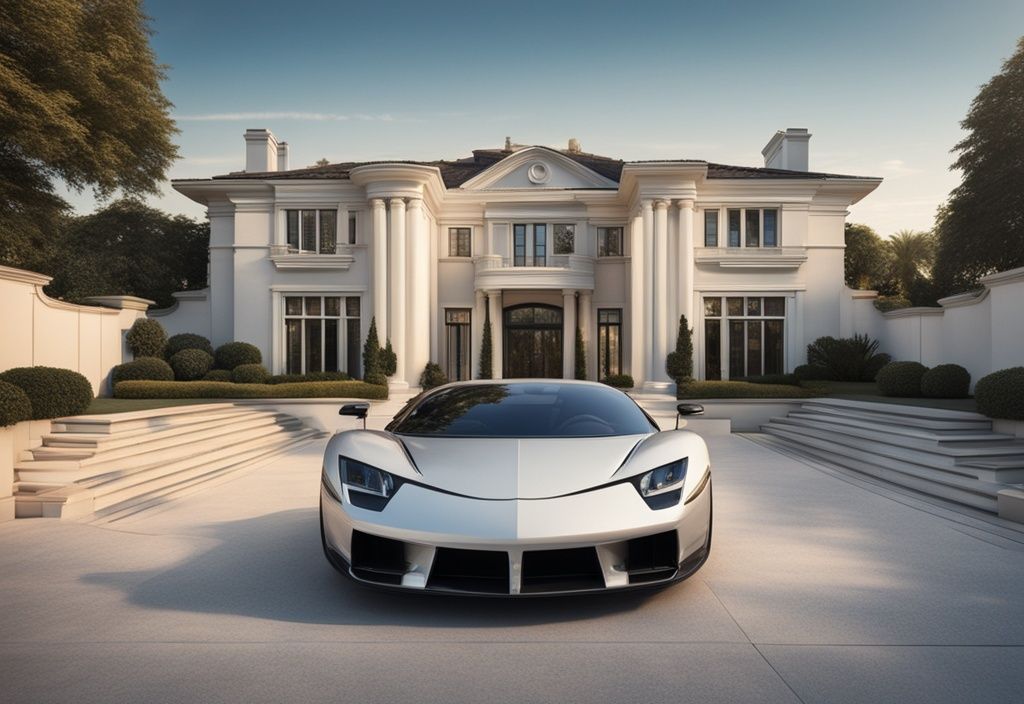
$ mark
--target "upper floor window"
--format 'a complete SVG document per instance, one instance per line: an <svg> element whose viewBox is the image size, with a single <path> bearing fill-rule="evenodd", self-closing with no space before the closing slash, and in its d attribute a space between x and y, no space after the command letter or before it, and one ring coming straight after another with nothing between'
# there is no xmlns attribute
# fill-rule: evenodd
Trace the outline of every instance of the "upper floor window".
<svg viewBox="0 0 1024 704"><path fill-rule="evenodd" d="M598 257L615 257L623 255L622 241L623 239L623 227L598 227Z"/></svg>
<svg viewBox="0 0 1024 704"><path fill-rule="evenodd" d="M513 224L513 266L535 266L542 267L547 266L547 224Z"/></svg>
<svg viewBox="0 0 1024 704"><path fill-rule="evenodd" d="M704 247L718 247L718 226L719 210L704 210Z"/></svg>
<svg viewBox="0 0 1024 704"><path fill-rule="evenodd" d="M574 242L575 226L571 224L553 224L554 246L554 255L565 255L574 253Z"/></svg>
<svg viewBox="0 0 1024 704"><path fill-rule="evenodd" d="M290 250L301 252L308 252L324 254L335 254L337 249L337 210L303 210L286 210L286 222L287 244Z"/></svg>
<svg viewBox="0 0 1024 704"><path fill-rule="evenodd" d="M449 228L449 257L471 257L471 228L465 227L457 227L455 228Z"/></svg>
<svg viewBox="0 0 1024 704"><path fill-rule="evenodd" d="M357 240L357 234L358 230L357 225L357 213L353 212L349 212L348 229L348 244L356 244Z"/></svg>
<svg viewBox="0 0 1024 704"><path fill-rule="evenodd" d="M765 247L777 247L779 243L778 228L778 209L729 209L727 218L728 238L728 247L735 247L743 246L748 248ZM708 241L706 220L706 237L705 246L713 246Z"/></svg>

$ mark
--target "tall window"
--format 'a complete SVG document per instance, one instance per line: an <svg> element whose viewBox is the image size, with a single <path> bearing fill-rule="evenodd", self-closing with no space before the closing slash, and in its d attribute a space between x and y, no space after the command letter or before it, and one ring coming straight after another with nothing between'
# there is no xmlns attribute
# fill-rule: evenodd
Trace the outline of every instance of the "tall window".
<svg viewBox="0 0 1024 704"><path fill-rule="evenodd" d="M547 265L547 224L513 224L513 266L535 266L542 267Z"/></svg>
<svg viewBox="0 0 1024 704"><path fill-rule="evenodd" d="M547 246L547 229L546 225L541 224L537 224L533 226L534 232L534 246L533 250L534 266L546 266Z"/></svg>
<svg viewBox="0 0 1024 704"><path fill-rule="evenodd" d="M764 247L779 247L778 216L778 209L774 208L766 209L728 209L728 247L735 247L745 246L749 248Z"/></svg>
<svg viewBox="0 0 1024 704"><path fill-rule="evenodd" d="M746 247L756 247L760 246L760 211L756 210L745 210L746 222Z"/></svg>
<svg viewBox="0 0 1024 704"><path fill-rule="evenodd" d="M298 252L307 252L325 254L335 254L337 250L337 210L286 210L286 238L289 249Z"/></svg>
<svg viewBox="0 0 1024 704"><path fill-rule="evenodd" d="M718 247L718 226L719 210L704 210L704 247Z"/></svg>
<svg viewBox="0 0 1024 704"><path fill-rule="evenodd" d="M622 364L621 334L622 324L622 309L598 309L598 368L599 378L604 379L611 375L621 374Z"/></svg>
<svg viewBox="0 0 1024 704"><path fill-rule="evenodd" d="M285 321L286 372L299 373L330 371L344 371L354 377L359 377L360 345L360 298L356 296L286 296L285 301Z"/></svg>
<svg viewBox="0 0 1024 704"><path fill-rule="evenodd" d="M728 247L739 247L741 244L741 215L742 211L731 209L728 212Z"/></svg>
<svg viewBox="0 0 1024 704"><path fill-rule="evenodd" d="M446 373L450 381L471 379L471 311L467 309L445 309L447 365Z"/></svg>
<svg viewBox="0 0 1024 704"><path fill-rule="evenodd" d="M722 349L726 350L729 378L782 373L784 369L784 337L785 297L737 297L705 297L704 304L705 379L711 380L723 378Z"/></svg>
<svg viewBox="0 0 1024 704"><path fill-rule="evenodd" d="M358 230L357 225L357 213L353 212L349 213L348 226L348 244L356 244L357 240L357 234Z"/></svg>
<svg viewBox="0 0 1024 704"><path fill-rule="evenodd" d="M471 257L471 228L465 227L458 227L456 228L449 228L449 257Z"/></svg>
<svg viewBox="0 0 1024 704"><path fill-rule="evenodd" d="M766 247L774 247L778 245L778 237L777 228L778 212L774 209L766 209L762 211L763 215L763 245Z"/></svg>
<svg viewBox="0 0 1024 704"><path fill-rule="evenodd" d="M566 255L574 253L574 240L575 226L571 224L553 224L554 250L554 255Z"/></svg>
<svg viewBox="0 0 1024 704"><path fill-rule="evenodd" d="M598 227L598 257L618 257L623 255L623 227Z"/></svg>

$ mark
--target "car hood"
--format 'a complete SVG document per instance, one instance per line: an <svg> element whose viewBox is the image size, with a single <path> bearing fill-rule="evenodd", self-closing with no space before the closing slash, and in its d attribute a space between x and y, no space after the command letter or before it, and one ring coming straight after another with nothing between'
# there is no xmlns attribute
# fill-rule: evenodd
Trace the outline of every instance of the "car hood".
<svg viewBox="0 0 1024 704"><path fill-rule="evenodd" d="M401 435L401 440L422 476L423 483L441 490L482 499L532 499L559 496L592 488L608 482L640 441L649 436L641 434L621 436L584 438L432 438Z"/></svg>

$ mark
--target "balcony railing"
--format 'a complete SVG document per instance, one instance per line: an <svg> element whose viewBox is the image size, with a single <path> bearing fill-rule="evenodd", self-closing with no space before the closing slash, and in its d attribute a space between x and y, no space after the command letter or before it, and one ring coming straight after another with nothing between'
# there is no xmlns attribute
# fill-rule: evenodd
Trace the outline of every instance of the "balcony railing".
<svg viewBox="0 0 1024 704"><path fill-rule="evenodd" d="M287 245L275 244L270 246L270 258L277 269L307 270L312 269L330 269L347 270L355 260L355 252L360 245L338 244L330 251L326 252L312 251L301 251Z"/></svg>
<svg viewBox="0 0 1024 704"><path fill-rule="evenodd" d="M722 268L772 268L797 269L807 260L807 251L805 247L698 247L693 251L696 264L716 264Z"/></svg>
<svg viewBox="0 0 1024 704"><path fill-rule="evenodd" d="M504 257L500 255L482 255L474 258L474 269L477 288L567 288L592 289L594 285L594 258L586 256L571 254L569 255L551 255L543 258L531 257Z"/></svg>

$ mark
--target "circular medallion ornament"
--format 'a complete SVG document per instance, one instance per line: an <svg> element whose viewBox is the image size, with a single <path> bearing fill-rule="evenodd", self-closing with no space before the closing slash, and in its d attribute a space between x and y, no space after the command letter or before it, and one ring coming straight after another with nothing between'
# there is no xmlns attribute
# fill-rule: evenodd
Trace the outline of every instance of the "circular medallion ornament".
<svg viewBox="0 0 1024 704"><path fill-rule="evenodd" d="M550 178L550 171L547 165L541 162L535 162L528 167L528 177L531 182L535 184L545 184Z"/></svg>

